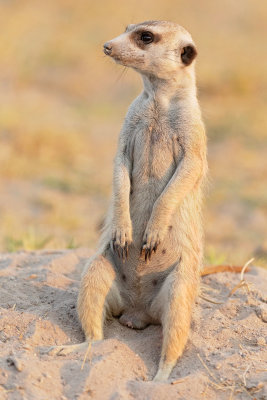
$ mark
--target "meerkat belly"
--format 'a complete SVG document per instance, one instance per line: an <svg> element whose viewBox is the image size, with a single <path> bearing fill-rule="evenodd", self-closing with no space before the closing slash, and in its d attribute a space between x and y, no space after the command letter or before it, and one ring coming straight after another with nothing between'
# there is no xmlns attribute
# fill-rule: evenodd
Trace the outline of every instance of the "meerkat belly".
<svg viewBox="0 0 267 400"><path fill-rule="evenodd" d="M176 170L178 157L174 157L173 150L173 141L164 137L157 137L155 132L154 136L148 136L144 145L144 139L139 142L137 137L133 151L131 182L130 205L130 210L133 233L133 242L129 248L128 260L123 261L117 258L124 281L124 288L130 288L131 298L131 302L136 307L141 309L151 301L167 276L179 261L180 256L178 242L179 220L179 214L175 213L165 238L158 247L157 251L148 262L145 261L144 256L140 254L144 233L151 215L152 210L155 202L164 190Z"/></svg>

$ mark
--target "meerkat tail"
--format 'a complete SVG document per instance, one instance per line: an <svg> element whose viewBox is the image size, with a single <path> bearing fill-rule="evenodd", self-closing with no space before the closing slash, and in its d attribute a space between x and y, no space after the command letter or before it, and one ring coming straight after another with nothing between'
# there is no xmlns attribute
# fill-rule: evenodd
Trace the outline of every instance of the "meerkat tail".
<svg viewBox="0 0 267 400"><path fill-rule="evenodd" d="M225 272L240 273L242 270L243 266L239 266L223 265L219 265L215 266L212 266L204 267L200 274L202 276L204 276L212 274L221 272Z"/></svg>

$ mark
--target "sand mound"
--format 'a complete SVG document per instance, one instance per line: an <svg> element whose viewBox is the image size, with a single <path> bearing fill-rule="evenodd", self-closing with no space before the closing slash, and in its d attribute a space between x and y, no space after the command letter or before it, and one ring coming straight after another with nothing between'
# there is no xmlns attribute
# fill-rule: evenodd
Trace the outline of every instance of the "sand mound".
<svg viewBox="0 0 267 400"><path fill-rule="evenodd" d="M44 251L31 253L1 254L0 260L0 399L25 399L29 400L50 399L97 399L101 400L138 399L146 400L183 399L267 399L267 294L267 272L260 268L252 268L246 275L246 279L250 284L250 294L244 288L240 288L229 298L229 291L239 282L239 275L224 273L208 276L202 279L204 296L222 303L216 305L199 297L196 305L192 325L191 335L184 354L173 371L169 383L156 383L150 382L156 371L161 349L161 327L151 326L142 331L135 331L122 326L115 320L108 322L105 328L105 340L92 346L82 370L84 353L78 353L65 356L42 355L37 347L84 341L76 314L76 300L79 284L80 275L87 258L92 254L88 249L54 252Z"/></svg>

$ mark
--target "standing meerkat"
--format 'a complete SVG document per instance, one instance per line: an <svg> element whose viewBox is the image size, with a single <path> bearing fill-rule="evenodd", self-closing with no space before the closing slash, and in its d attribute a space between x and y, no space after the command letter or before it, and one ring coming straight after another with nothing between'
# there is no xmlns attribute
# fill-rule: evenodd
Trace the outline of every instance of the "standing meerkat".
<svg viewBox="0 0 267 400"><path fill-rule="evenodd" d="M87 346L89 342L103 339L103 322L108 315L117 316L122 324L132 328L143 329L149 324L162 324L163 340L160 364L154 380L166 380L184 349L189 333L192 307L197 294L203 253L203 239L201 215L202 192L203 180L207 172L206 149L206 137L196 93L194 62L197 52L190 34L178 24L164 21L150 21L127 26L124 33L104 45L104 52L118 63L134 69L142 76L144 87L143 91L130 106L120 133L117 152L114 163L112 204L108 213L97 253L89 260L83 275L78 300L78 313L87 342L79 345L56 347L56 352L66 353Z"/></svg>

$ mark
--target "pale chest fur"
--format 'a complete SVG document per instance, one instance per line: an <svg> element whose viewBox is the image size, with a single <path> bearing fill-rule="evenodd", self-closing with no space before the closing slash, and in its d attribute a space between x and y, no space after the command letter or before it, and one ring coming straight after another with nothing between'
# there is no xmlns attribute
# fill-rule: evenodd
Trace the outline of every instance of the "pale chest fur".
<svg viewBox="0 0 267 400"><path fill-rule="evenodd" d="M179 120L178 115L175 126L168 115L160 109L154 104L147 104L144 102L135 106L135 109L130 113L127 140L127 149L131 163L131 177L133 187L147 184L153 185L156 183L166 184L174 172L182 158L182 149L179 143Z"/></svg>

